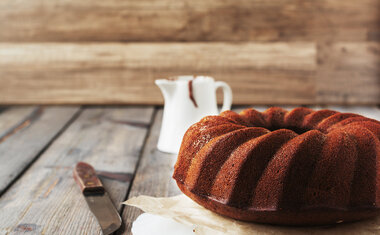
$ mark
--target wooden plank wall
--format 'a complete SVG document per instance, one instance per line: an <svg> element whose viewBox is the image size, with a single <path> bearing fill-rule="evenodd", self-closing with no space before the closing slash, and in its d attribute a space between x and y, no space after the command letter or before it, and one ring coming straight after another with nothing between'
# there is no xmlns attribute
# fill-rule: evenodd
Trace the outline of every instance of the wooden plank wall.
<svg viewBox="0 0 380 235"><path fill-rule="evenodd" d="M325 0L321 1L301 0L268 1L258 0L227 0L223 1L201 0L139 0L117 1L85 0L81 1L35 0L4 0L0 4L0 104L32 104L36 103L53 104L163 104L162 96L152 81L157 78L183 74L206 74L229 83L234 91L234 104L380 104L380 0Z"/></svg>

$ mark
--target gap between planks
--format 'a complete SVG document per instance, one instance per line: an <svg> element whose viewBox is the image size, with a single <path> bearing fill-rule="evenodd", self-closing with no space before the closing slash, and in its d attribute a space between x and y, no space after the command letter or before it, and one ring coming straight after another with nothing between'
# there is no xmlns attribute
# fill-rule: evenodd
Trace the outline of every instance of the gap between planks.
<svg viewBox="0 0 380 235"><path fill-rule="evenodd" d="M80 111L80 108L70 107L59 108L55 107L37 107L17 124L8 130L0 139L0 161L6 163L0 166L0 196L25 172L54 141L77 116Z"/></svg>
<svg viewBox="0 0 380 235"><path fill-rule="evenodd" d="M176 160L176 154L169 154L158 151L156 147L161 127L163 111L162 109L158 109L151 128L150 134L147 139L135 177L128 198L134 197L140 195L146 195L158 197L163 197L178 195L180 192L171 176L174 164ZM122 216L125 227L118 231L117 234L130 234L131 230L131 226L133 222L142 211L136 208L125 206Z"/></svg>
<svg viewBox="0 0 380 235"><path fill-rule="evenodd" d="M139 122L149 124L152 118L153 108L148 107L138 108L85 108L78 117L35 162L30 168L0 199L0 233L5 231L12 232L24 229L32 229L34 233L59 234L101 234L100 229L97 222L89 210L82 196L78 187L72 178L72 170L77 161L86 161L93 165L103 176L102 181L112 199L120 211L121 207L119 202L123 201L130 184L128 176L132 174L141 151L143 142L146 137L148 126L135 126L128 124Z"/></svg>
<svg viewBox="0 0 380 235"><path fill-rule="evenodd" d="M133 176L131 179L129 188L128 188L127 192L123 201L126 201L129 197L132 186L135 180L136 172L138 171L143 154L145 149L147 145L148 139L151 134L154 121L156 118L158 111L158 110L157 106L156 106L152 115L150 123L150 128L149 128L142 147L142 152L141 150L139 158L138 160L134 171ZM115 235L120 233L120 231L124 231L126 226L125 221L122 221L122 224L120 228L115 232L112 234L116 234ZM122 204L121 211L121 216L122 218L126 205Z"/></svg>

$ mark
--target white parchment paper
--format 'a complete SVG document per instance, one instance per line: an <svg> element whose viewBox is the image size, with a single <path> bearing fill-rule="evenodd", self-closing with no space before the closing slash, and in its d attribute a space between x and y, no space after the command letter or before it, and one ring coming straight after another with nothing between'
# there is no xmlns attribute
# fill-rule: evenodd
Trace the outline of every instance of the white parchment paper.
<svg viewBox="0 0 380 235"><path fill-rule="evenodd" d="M206 209L197 204L184 195L180 195L174 197L158 198L146 196L139 196L130 199L123 203L130 206L138 207L145 212L173 219L179 223L195 227L194 232L199 235L214 234L239 234L243 235L250 234L336 234L380 234L380 216L374 219L364 221L360 222L321 227L292 227L265 225L243 222L221 216Z"/></svg>

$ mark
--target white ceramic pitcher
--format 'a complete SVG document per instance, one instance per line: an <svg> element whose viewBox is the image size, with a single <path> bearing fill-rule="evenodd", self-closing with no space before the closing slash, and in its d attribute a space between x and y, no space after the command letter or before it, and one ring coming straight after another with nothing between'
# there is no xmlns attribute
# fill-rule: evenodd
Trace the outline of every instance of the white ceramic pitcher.
<svg viewBox="0 0 380 235"><path fill-rule="evenodd" d="M230 87L225 82L215 81L212 77L204 76L179 76L171 79L159 79L155 81L161 90L165 101L162 125L157 148L161 151L171 153L178 153L182 140L182 138L188 128L205 116L210 115L215 115L219 114L217 106L216 91L219 87L223 89L224 97L222 111L231 109L232 100L232 92Z"/></svg>

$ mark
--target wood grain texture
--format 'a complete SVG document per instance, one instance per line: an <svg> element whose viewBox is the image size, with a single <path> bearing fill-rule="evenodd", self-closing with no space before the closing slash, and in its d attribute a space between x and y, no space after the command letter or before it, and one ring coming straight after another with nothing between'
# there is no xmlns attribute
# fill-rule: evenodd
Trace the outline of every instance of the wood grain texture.
<svg viewBox="0 0 380 235"><path fill-rule="evenodd" d="M93 104L163 104L161 92L154 84L154 79L182 74L202 74L214 76L218 80L223 80L230 84L234 92L234 104L314 104L318 103L357 104L378 104L380 100L380 42L334 42L324 41L316 43L297 42L293 43L132 43L97 43L87 44L65 43L42 43L30 44L0 43L0 103L7 104L41 103L48 104L76 104L80 103Z"/></svg>
<svg viewBox="0 0 380 235"><path fill-rule="evenodd" d="M326 41L318 43L317 57L318 65L317 75L318 81L316 89L317 91L317 98L316 103L327 103L350 104L357 103L366 104L371 103L376 104L380 104L380 43L370 42L339 42L333 43Z"/></svg>
<svg viewBox="0 0 380 235"><path fill-rule="evenodd" d="M116 0L105 1L99 0L68 1L24 0L17 1L11 0L5 0L0 3L0 41L86 41L214 41L301 41L319 38L333 38L346 41L379 40L380 34L380 2L376 0L348 0L344 1L336 0L311 1L307 0L264 1L260 0L228 0L224 1L200 0L134 0L121 2Z"/></svg>
<svg viewBox="0 0 380 235"><path fill-rule="evenodd" d="M269 100L274 102L307 103L313 102L314 96L314 72L316 68L316 56L315 43L243 43L239 44L221 43L142 43L122 44L118 43L96 44L47 43L33 44L15 44L1 43L0 48L0 103L47 103L52 104L69 103L97 103L110 104L119 103L162 104L163 100L160 92L153 79L181 74L204 74L213 75L218 80L227 81L235 92L234 103L268 103Z"/></svg>
<svg viewBox="0 0 380 235"><path fill-rule="evenodd" d="M80 108L75 107L39 107L32 110L28 115L20 117L21 121L4 135L0 139L0 195L24 170L55 137L70 120Z"/></svg>
<svg viewBox="0 0 380 235"><path fill-rule="evenodd" d="M84 195L88 195L90 193L103 194L105 191L100 179L99 179L95 170L90 164L84 162L80 162L78 163L77 163L73 171L73 177L76 182L81 189L81 190Z"/></svg>
<svg viewBox="0 0 380 235"><path fill-rule="evenodd" d="M181 193L172 177L175 162L177 157L175 154L169 154L158 151L156 147L160 131L163 113L161 108L156 115L152 126L137 170L135 176L128 198L134 197L140 195L146 195L158 197L164 197L177 195ZM130 234L131 227L133 222L142 211L136 208L126 206L123 211L122 218L125 226L117 234Z"/></svg>
<svg viewBox="0 0 380 235"><path fill-rule="evenodd" d="M2 112L0 112L0 138L2 138L6 136L16 128L18 124L20 124L26 120L27 116L37 107L30 106L26 106L24 107L10 107L6 109Z"/></svg>
<svg viewBox="0 0 380 235"><path fill-rule="evenodd" d="M90 163L98 171L104 186L116 206L120 211L121 207L120 202L124 200L147 133L153 111L152 107L141 108L137 107L130 107L126 108L93 108L85 109L75 121L69 127L44 153L32 166L0 199L0 233L18 234L24 232L29 232L35 234L102 234L95 218L90 212L78 186L72 176L73 168L78 161L84 161Z"/></svg>
<svg viewBox="0 0 380 235"><path fill-rule="evenodd" d="M380 0L322 0L318 1L302 0L226 0L222 1L202 0L141 0L117 1L85 0L81 1L67 0L63 1L51 0L5 0L0 3L0 91L0 104L163 104L162 96L152 81L157 78L186 74L205 74L230 83L234 92L234 104L380 104Z"/></svg>

